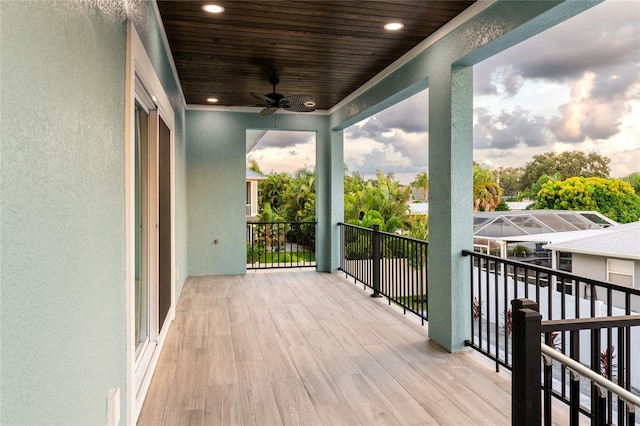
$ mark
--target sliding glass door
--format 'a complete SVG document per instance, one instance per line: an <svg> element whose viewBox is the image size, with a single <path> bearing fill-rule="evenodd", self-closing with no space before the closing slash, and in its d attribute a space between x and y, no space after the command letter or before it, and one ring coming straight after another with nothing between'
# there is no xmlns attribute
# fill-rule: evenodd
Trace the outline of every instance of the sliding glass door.
<svg viewBox="0 0 640 426"><path fill-rule="evenodd" d="M137 365L149 344L149 307L150 303L149 296L149 194L148 154L149 134L149 110L139 102L136 102L135 109L135 229L135 352Z"/></svg>
<svg viewBox="0 0 640 426"><path fill-rule="evenodd" d="M125 164L126 235L127 377L127 424L134 424L139 414L172 319L175 314L175 292L176 268L175 264L174 145L175 122L173 109L138 36L130 21L127 25L128 38L127 57L126 131Z"/></svg>
<svg viewBox="0 0 640 426"><path fill-rule="evenodd" d="M136 87L135 118L134 175L135 221L134 225L135 241L134 341L135 349L135 380L138 391L148 376L148 371L158 345L160 336L164 327L172 305L172 253L173 249L171 188L172 184L172 157L171 130L143 85L139 83Z"/></svg>
<svg viewBox="0 0 640 426"><path fill-rule="evenodd" d="M158 171L156 154L157 150L156 123L157 112L151 99L140 86L136 92L135 117L135 166L135 303L135 353L136 375L141 378L137 381L140 383L148 366L156 344L158 327L156 314L157 310L157 259L158 255L157 234L157 187Z"/></svg>

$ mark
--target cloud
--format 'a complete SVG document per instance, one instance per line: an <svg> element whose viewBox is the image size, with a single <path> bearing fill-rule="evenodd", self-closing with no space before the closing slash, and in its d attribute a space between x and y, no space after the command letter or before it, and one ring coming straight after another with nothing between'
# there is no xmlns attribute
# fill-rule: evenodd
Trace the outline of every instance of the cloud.
<svg viewBox="0 0 640 426"><path fill-rule="evenodd" d="M424 90L381 112L376 115L379 125L384 128L397 129L401 129L406 133L421 133L428 132L429 128L428 123L429 112L428 101L428 90Z"/></svg>
<svg viewBox="0 0 640 426"><path fill-rule="evenodd" d="M482 72L477 72L474 77L474 83L475 93L482 95L501 95L513 97L519 92L523 85L524 81L518 69L509 64L497 67L495 70L489 70L482 68L477 68Z"/></svg>
<svg viewBox="0 0 640 426"><path fill-rule="evenodd" d="M622 91L618 91L611 95L605 96L593 96L597 83L598 78L594 72L587 72L579 79L574 81L571 92L571 102L559 106L557 115L550 119L548 125L558 141L570 143L582 142L588 139L598 140L603 139L608 139L620 132L620 127L624 118L629 112L628 98L637 99L640 89L640 83L636 82L635 86L627 87ZM615 85L617 79L613 79L610 85Z"/></svg>
<svg viewBox="0 0 640 426"><path fill-rule="evenodd" d="M537 36L525 41L486 61L478 66L479 71L501 72L503 67L513 67L514 71L524 79L541 79L567 81L580 77L587 71L606 74L611 68L617 68L618 72L629 77L637 74L638 51L640 53L640 9L636 2L616 1L610 0L556 26ZM487 78L484 76L478 79L486 83L482 87L486 87ZM623 77L621 81L631 81Z"/></svg>
<svg viewBox="0 0 640 426"><path fill-rule="evenodd" d="M475 120L474 131L474 149L512 149L524 146L533 147L543 146L549 143L549 138L545 131L545 118L538 116L533 116L527 111L521 108L517 108L510 112L503 110L496 116L492 115L490 111L486 108L479 107L474 109Z"/></svg>
<svg viewBox="0 0 640 426"><path fill-rule="evenodd" d="M349 139L383 139L387 138L382 134L387 132L389 129L383 126L377 116L372 116L348 128Z"/></svg>
<svg viewBox="0 0 640 426"><path fill-rule="evenodd" d="M282 148L291 147L303 143L315 143L315 132L283 131L268 131L253 150L265 149L269 147Z"/></svg>
<svg viewBox="0 0 640 426"><path fill-rule="evenodd" d="M627 140L626 146L640 147L640 139L632 135L638 135L638 108L634 106L640 97L640 8L637 2L609 0L545 32L483 62L474 67L474 100L475 106L474 146L478 157L497 160L496 164L508 166L521 165L532 155L547 151L557 151L569 149L593 150L612 159L612 172L625 170L623 157L629 161L633 156L621 155L621 141ZM516 147L517 156L510 153Z"/></svg>

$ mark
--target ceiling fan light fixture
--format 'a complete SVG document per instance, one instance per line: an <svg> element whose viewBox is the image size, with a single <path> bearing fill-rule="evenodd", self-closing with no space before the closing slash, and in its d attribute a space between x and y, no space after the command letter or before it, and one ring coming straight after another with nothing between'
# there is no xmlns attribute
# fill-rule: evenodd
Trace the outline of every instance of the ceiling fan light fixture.
<svg viewBox="0 0 640 426"><path fill-rule="evenodd" d="M225 8L221 5L215 4L209 3L211 4L203 4L202 9L206 12L214 14L218 14L224 12Z"/></svg>
<svg viewBox="0 0 640 426"><path fill-rule="evenodd" d="M397 31L403 28L405 26L400 22L390 22L384 25L384 29L390 31Z"/></svg>
<svg viewBox="0 0 640 426"><path fill-rule="evenodd" d="M310 108L316 107L314 106L316 105L314 101L306 101L305 103L304 101L304 106Z"/></svg>

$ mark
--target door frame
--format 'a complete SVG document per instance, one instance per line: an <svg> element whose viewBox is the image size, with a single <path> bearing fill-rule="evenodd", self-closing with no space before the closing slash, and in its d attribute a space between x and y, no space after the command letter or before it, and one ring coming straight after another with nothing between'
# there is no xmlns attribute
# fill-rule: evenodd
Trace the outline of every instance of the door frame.
<svg viewBox="0 0 640 426"><path fill-rule="evenodd" d="M126 424L135 424L143 404L154 371L171 323L175 317L175 284L176 278L175 255L175 124L174 111L132 22L128 20L127 25L125 94L125 243L125 270L126 344L127 349L126 360ZM171 303L164 326L160 330L156 329L151 338L153 343L147 364L140 371L136 371L135 312L135 153L135 107L137 86L142 85L156 105L156 130L158 118L162 118L170 132L170 150L171 244ZM158 290L151 290L157 299ZM152 133L157 140L157 131Z"/></svg>

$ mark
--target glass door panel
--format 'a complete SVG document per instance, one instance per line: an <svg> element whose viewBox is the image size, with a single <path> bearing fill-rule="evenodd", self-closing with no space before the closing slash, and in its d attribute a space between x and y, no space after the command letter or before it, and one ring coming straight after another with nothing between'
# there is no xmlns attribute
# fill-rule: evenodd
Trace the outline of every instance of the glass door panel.
<svg viewBox="0 0 640 426"><path fill-rule="evenodd" d="M149 224L149 192L148 165L149 113L136 102L135 111L135 235L135 325L136 363L140 357L149 341L150 326L149 321L149 238L148 234Z"/></svg>

